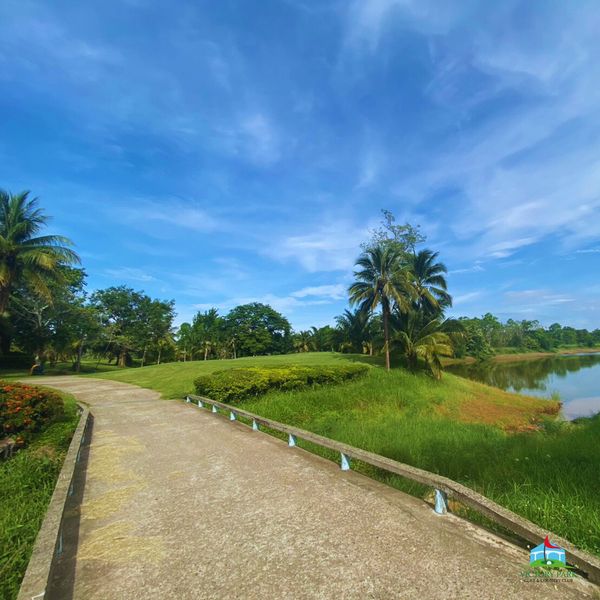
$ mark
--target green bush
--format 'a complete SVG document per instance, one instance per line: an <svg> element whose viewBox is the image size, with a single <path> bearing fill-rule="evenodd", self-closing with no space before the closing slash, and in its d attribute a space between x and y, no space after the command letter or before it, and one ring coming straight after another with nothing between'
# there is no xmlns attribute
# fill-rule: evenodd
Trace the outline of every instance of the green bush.
<svg viewBox="0 0 600 600"><path fill-rule="evenodd" d="M295 390L317 385L339 383L359 377L366 374L370 367L364 364L351 363L346 365L314 366L296 366L292 365L264 368L259 367L239 368L216 371L209 375L202 375L193 381L198 394L222 402L230 402L260 395L272 390Z"/></svg>
<svg viewBox="0 0 600 600"><path fill-rule="evenodd" d="M22 446L28 441L35 432L41 431L44 426L56 420L64 415L64 404L62 398L54 392L41 388L16 383L0 381L0 440L6 436L14 438L17 445Z"/></svg>

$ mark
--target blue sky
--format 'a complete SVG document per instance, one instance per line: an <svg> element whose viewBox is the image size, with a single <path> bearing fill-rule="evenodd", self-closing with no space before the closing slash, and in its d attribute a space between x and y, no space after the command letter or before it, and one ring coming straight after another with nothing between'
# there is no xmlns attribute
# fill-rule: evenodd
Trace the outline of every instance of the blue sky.
<svg viewBox="0 0 600 600"><path fill-rule="evenodd" d="M399 0L158 1L142 0L62 1L2 0L0 10L0 186L13 191L31 189L54 219L51 228L73 238L83 259L91 289L124 283L158 297L176 299L179 322L212 305L226 309L248 301L265 301L286 314L297 329L326 324L342 312L359 245L378 222L380 208L392 209L399 220L419 224L448 266L455 315L478 315L491 311L503 318L528 318L594 328L600 326L600 68L600 13L596 2L439 2Z"/></svg>

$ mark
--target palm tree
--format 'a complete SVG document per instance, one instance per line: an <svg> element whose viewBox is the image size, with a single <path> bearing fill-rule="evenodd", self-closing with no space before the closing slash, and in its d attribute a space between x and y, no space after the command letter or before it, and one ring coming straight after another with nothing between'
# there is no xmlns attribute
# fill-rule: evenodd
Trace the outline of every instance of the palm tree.
<svg viewBox="0 0 600 600"><path fill-rule="evenodd" d="M438 314L443 309L452 305L452 299L447 290L447 283L445 277L447 269L443 263L435 261L440 253L425 249L413 255L410 260L409 267L417 298L416 311L422 310L430 316Z"/></svg>
<svg viewBox="0 0 600 600"><path fill-rule="evenodd" d="M359 308L366 313L374 311L377 307L381 306L383 320L386 369L390 370L389 333L389 320L392 308L394 304L401 310L408 310L410 301L414 294L401 263L401 253L395 245L385 244L380 244L374 247L369 248L357 259L356 266L362 269L354 273L356 280L349 288L350 300L351 304L359 304Z"/></svg>
<svg viewBox="0 0 600 600"><path fill-rule="evenodd" d="M313 348L313 343L312 339L313 335L312 331L308 330L304 330L299 332L294 335L294 341L293 339L294 348L299 352L310 352Z"/></svg>
<svg viewBox="0 0 600 600"><path fill-rule="evenodd" d="M10 295L17 284L24 283L42 297L50 298L49 280L59 280L63 277L59 266L79 263L79 257L74 251L67 247L73 244L68 238L57 235L38 236L39 231L46 225L49 219L38 206L38 198L29 199L29 191L14 195L0 189L0 315L4 315L7 311Z"/></svg>
<svg viewBox="0 0 600 600"><path fill-rule="evenodd" d="M464 331L461 324L457 320L450 319L443 321L437 317L423 323L421 315L413 311L394 314L394 328L396 332L393 340L405 357L411 369L416 370L420 363L424 364L436 379L441 379L442 366L440 357L453 355L453 346L450 334Z"/></svg>
<svg viewBox="0 0 600 600"><path fill-rule="evenodd" d="M372 351L371 336L371 323L370 314L366 311L358 309L353 312L346 309L343 314L336 317L337 326L343 337L342 345L349 347L350 351L357 352Z"/></svg>

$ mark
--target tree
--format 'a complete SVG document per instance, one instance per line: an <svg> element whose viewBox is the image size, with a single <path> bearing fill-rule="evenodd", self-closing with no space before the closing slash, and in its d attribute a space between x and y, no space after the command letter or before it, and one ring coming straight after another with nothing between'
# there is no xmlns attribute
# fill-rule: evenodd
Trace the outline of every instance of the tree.
<svg viewBox="0 0 600 600"><path fill-rule="evenodd" d="M440 262L436 262L440 253L425 249L411 256L409 263L410 274L416 294L416 310L423 311L433 317L452 304L452 299L447 290L447 283L444 274L448 273L446 266Z"/></svg>
<svg viewBox="0 0 600 600"><path fill-rule="evenodd" d="M404 259L415 253L416 246L426 241L426 237L420 230L420 225L414 226L407 222L402 225L396 224L396 219L391 211L383 209L381 212L383 216L380 228L371 231L371 239L367 242L361 245L362 250L365 251L381 246L390 245L395 247L402 257Z"/></svg>
<svg viewBox="0 0 600 600"><path fill-rule="evenodd" d="M293 341L294 349L298 352L310 352L313 348L313 332L309 330L304 330L293 334Z"/></svg>
<svg viewBox="0 0 600 600"><path fill-rule="evenodd" d="M292 349L291 330L291 325L285 317L268 305L255 302L235 307L225 318L226 328L229 338L232 342L234 356L251 356L265 354L284 354Z"/></svg>
<svg viewBox="0 0 600 600"><path fill-rule="evenodd" d="M381 244L366 250L357 260L355 265L362 269L354 273L356 281L349 287L350 301L352 305L358 304L360 309L366 312L373 312L381 305L384 334L384 345L386 361L386 369L390 370L389 333L389 320L393 303L401 310L410 310L410 302L414 297L414 292L408 280L406 270L401 267L401 251L395 245Z"/></svg>
<svg viewBox="0 0 600 600"><path fill-rule="evenodd" d="M438 316L427 322L423 323L420 315L413 310L395 315L394 320L395 331L394 340L395 344L406 358L409 368L416 370L422 362L436 379L441 379L442 366L440 357L453 355L453 348L450 333L456 333L462 329L458 321L452 320L442 321Z"/></svg>
<svg viewBox="0 0 600 600"><path fill-rule="evenodd" d="M346 309L342 315L336 317L336 321L338 329L342 335L342 344L340 349L358 353L367 352L372 355L373 350L371 324L371 317L370 312L358 309L353 312Z"/></svg>
<svg viewBox="0 0 600 600"><path fill-rule="evenodd" d="M119 366L129 366L132 360L131 353L141 351L143 356L144 348L149 345L156 350L159 362L165 339L170 333L174 316L174 301L152 300L142 292L137 292L125 286L119 286L96 291L91 297L91 304L98 312L100 319L105 331L106 343L106 351L110 352L115 355Z"/></svg>
<svg viewBox="0 0 600 600"><path fill-rule="evenodd" d="M23 284L40 297L51 300L50 281L60 281L62 274L60 266L80 263L78 255L68 247L73 244L67 237L56 235L38 235L49 219L38 206L38 198L29 199L29 191L14 195L0 189L0 317L6 322L10 296L16 286ZM2 351L8 352L11 340L4 334L2 338Z"/></svg>
<svg viewBox="0 0 600 600"><path fill-rule="evenodd" d="M85 273L82 269L60 266L61 274L60 280L48 281L48 287L52 297L46 298L41 296L24 284L15 288L9 306L12 317L14 340L19 348L34 355L41 365L49 358L65 357L74 358L73 367L78 371L85 341L95 336L98 331L98 321L92 309L85 305Z"/></svg>

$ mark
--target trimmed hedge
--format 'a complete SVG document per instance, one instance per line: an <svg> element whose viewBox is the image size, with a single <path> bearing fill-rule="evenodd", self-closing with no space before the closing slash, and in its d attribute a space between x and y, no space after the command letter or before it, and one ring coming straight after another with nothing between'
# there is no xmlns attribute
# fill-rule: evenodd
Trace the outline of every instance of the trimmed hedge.
<svg viewBox="0 0 600 600"><path fill-rule="evenodd" d="M193 380L197 394L222 402L230 402L260 395L273 390L296 390L315 385L341 383L365 375L370 368L367 364L352 363L345 365L319 366L283 366L264 368L258 367L238 368L216 371L209 375L203 375Z"/></svg>
<svg viewBox="0 0 600 600"><path fill-rule="evenodd" d="M13 437L17 446L22 446L29 441L34 433L40 431L46 425L56 420L64 415L64 404L62 398L54 392L46 389L10 382L0 381L0 439L7 437Z"/></svg>

